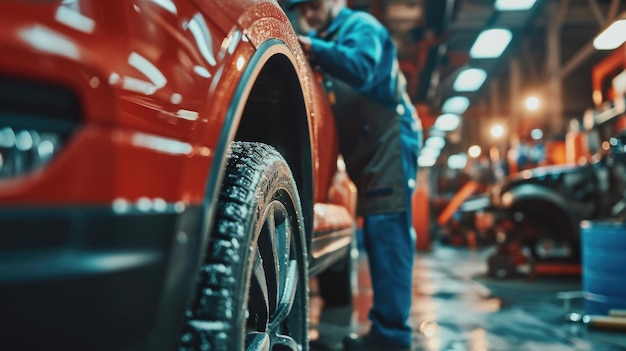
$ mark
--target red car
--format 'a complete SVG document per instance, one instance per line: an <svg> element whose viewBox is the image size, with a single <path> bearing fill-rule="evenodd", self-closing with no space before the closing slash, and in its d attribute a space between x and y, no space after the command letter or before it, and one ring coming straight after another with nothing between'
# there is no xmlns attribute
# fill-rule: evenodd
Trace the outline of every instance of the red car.
<svg viewBox="0 0 626 351"><path fill-rule="evenodd" d="M354 231L354 190L349 181L336 184L338 151L334 121L324 93L299 46L290 22L276 1L230 0L11 0L0 4L0 350L307 350L308 278L336 264L345 264Z"/></svg>

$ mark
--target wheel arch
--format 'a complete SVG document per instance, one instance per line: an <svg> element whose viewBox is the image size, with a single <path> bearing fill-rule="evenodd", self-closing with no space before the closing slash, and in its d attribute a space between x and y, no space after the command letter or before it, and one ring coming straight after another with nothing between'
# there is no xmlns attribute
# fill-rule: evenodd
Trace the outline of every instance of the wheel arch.
<svg viewBox="0 0 626 351"><path fill-rule="evenodd" d="M552 204L569 214L575 215L576 211L572 207L573 205L566 196L551 188L533 184L523 184L512 188L507 191L501 196L501 200L503 207L510 208L521 202L532 201L540 201Z"/></svg>
<svg viewBox="0 0 626 351"><path fill-rule="evenodd" d="M307 225L307 236L310 232L308 224L312 223L313 203L313 168L311 142L307 110L302 87L293 63L288 56L281 54L275 54L267 61L256 80L249 96L234 138L238 141L251 141L264 143L273 146L284 157L291 169L297 185L305 221Z"/></svg>
<svg viewBox="0 0 626 351"><path fill-rule="evenodd" d="M574 208L573 204L569 202L567 197L550 188L529 184L525 184L511 189L502 195L504 205L510 212L511 216L514 216L516 211L522 211L532 213L544 213L556 216L561 216L555 218L563 218L563 222L567 223L570 227L570 232L577 238L579 229L578 224L580 215Z"/></svg>
<svg viewBox="0 0 626 351"><path fill-rule="evenodd" d="M217 196L222 180L228 148L232 141L252 141L265 143L277 149L289 164L298 188L305 223L306 239L310 241L313 222L313 202L314 202L312 149L310 143L311 138L308 117L308 110L305 100L301 75L297 71L296 59L283 41L276 39L271 39L259 46L243 71L225 118L215 152L215 158L209 176L210 183L206 187L207 210L211 215L204 225L204 233L211 225Z"/></svg>

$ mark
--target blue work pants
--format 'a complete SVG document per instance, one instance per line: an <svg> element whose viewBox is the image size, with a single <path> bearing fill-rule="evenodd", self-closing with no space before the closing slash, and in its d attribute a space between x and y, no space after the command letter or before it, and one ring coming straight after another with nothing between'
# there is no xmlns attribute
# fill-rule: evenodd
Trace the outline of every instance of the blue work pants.
<svg viewBox="0 0 626 351"><path fill-rule="evenodd" d="M421 132L410 131L404 130L402 146L403 172L405 180L406 208L404 212L383 213L365 216L363 225L364 245L367 252L373 291L373 305L369 313L369 317L372 323L370 334L374 336L401 347L410 346L412 329L409 323L412 295L412 274L416 240L411 221L411 194L416 183L417 169L417 156L421 142Z"/></svg>

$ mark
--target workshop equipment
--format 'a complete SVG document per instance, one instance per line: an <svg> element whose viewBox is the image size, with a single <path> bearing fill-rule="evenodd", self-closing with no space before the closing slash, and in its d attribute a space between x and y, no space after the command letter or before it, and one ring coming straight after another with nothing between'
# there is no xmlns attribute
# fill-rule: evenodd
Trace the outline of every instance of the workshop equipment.
<svg viewBox="0 0 626 351"><path fill-rule="evenodd" d="M626 309L626 279L623 272L626 262L626 224L620 220L605 221L582 221L581 226L582 254L582 277L585 302L585 310L587 314L607 315L610 309Z"/></svg>

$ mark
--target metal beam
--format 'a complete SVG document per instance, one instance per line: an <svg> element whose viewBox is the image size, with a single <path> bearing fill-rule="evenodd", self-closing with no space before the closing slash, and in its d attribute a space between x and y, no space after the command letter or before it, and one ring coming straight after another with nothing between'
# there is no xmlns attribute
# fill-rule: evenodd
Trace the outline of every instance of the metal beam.
<svg viewBox="0 0 626 351"><path fill-rule="evenodd" d="M611 3L609 10L608 16L607 17L607 21L609 21L615 19L618 14L619 9L621 0L613 0ZM606 26L606 21L605 24Z"/></svg>
<svg viewBox="0 0 626 351"><path fill-rule="evenodd" d="M593 39L587 43L566 62L560 70L559 73L560 78L563 79L567 77L571 73L580 65L586 61L594 52L595 54L595 49L593 46Z"/></svg>
<svg viewBox="0 0 626 351"><path fill-rule="evenodd" d="M565 63L559 73L561 80L565 78L581 64L587 60L595 52L595 48L593 46L593 39L588 42ZM613 0L611 3L608 14L604 21L600 27L601 28L605 26L616 17L619 10L620 0ZM595 2L595 0L591 0L589 1Z"/></svg>
<svg viewBox="0 0 626 351"><path fill-rule="evenodd" d="M597 0L588 0L589 5L593 14L596 19L599 28L603 27L606 21L600 10Z"/></svg>
<svg viewBox="0 0 626 351"><path fill-rule="evenodd" d="M559 74L561 70L560 62L561 60L560 35L562 26L565 20L566 14L569 7L569 0L563 0L558 5L555 3L549 3L547 7L548 15L556 20L547 23L546 44L547 51L546 60L546 101L550 101L550 104L546 104L547 130L547 135L550 136L561 133L564 125L563 120L563 93L562 80Z"/></svg>

